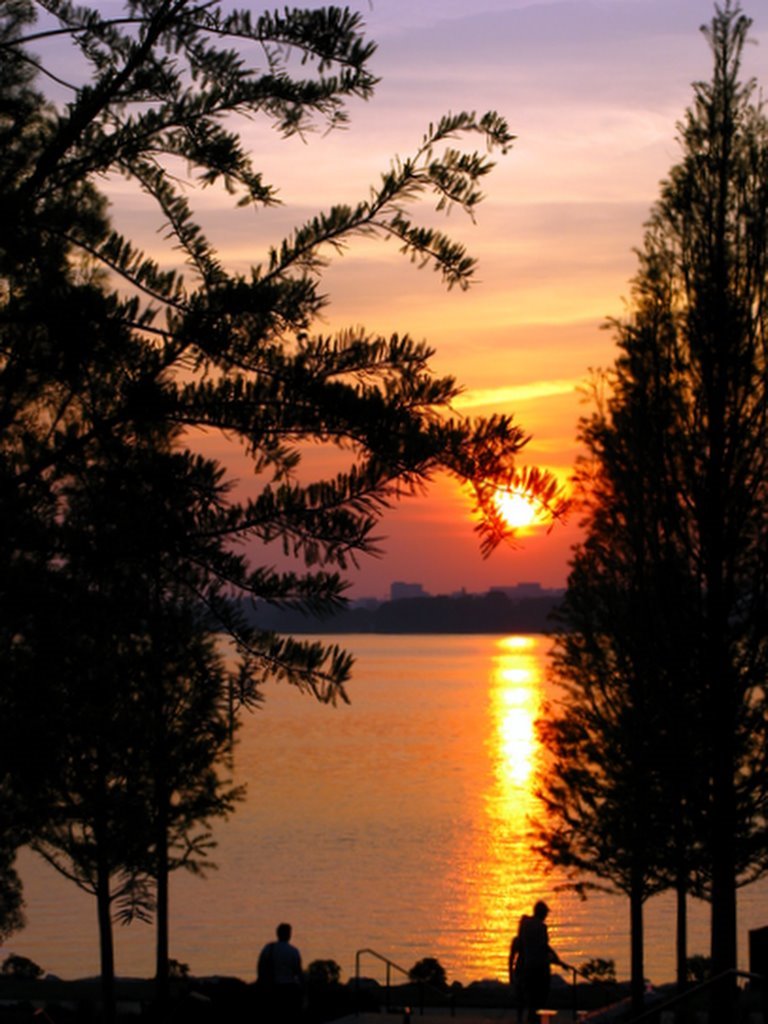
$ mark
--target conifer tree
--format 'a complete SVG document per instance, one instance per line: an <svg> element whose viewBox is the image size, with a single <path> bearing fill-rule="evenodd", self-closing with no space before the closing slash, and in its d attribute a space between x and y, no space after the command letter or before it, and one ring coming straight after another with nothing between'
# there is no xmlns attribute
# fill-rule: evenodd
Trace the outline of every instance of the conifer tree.
<svg viewBox="0 0 768 1024"><path fill-rule="evenodd" d="M610 399L583 428L595 486L587 514L587 539L575 557L565 616L582 637L563 641L560 668L574 691L592 696L601 664L611 669L602 682L607 713L598 715L594 743L579 747L590 763L604 762L608 793L614 797L634 757L629 735L615 736L611 726L617 711L629 721L641 701L647 712L639 723L656 772L633 780L662 813L661 827L647 831L654 839L648 866L659 879L666 873L680 896L680 941L684 942L684 897L691 887L712 899L712 969L716 975L736 968L736 889L766 870L766 673L768 669L768 505L768 400L766 394L766 290L768 286L768 126L752 82L740 79L741 60L751 21L729 0L704 30L715 62L711 81L694 85L694 101L679 129L682 157L664 182L645 234L630 318L615 325L620 354ZM587 808L583 827L600 830L602 804L599 799ZM568 700L558 729L582 713ZM582 865L600 874L602 866L591 856ZM562 814L567 802L554 796L553 810Z"/></svg>
<svg viewBox="0 0 768 1024"><path fill-rule="evenodd" d="M241 606L246 598L322 612L344 601L344 568L378 549L374 531L385 507L418 490L437 472L450 472L472 488L482 546L488 552L507 534L494 503L497 486L524 482L557 515L560 500L553 480L516 466L526 435L508 416L466 421L451 413L457 382L430 373L431 349L402 335L383 338L359 328L330 337L317 332L323 266L357 235L392 237L408 257L436 268L449 286L467 287L475 262L443 232L411 221L407 209L422 197L473 214L491 158L462 146L467 138L503 153L513 141L504 120L494 112L449 114L428 128L413 158L395 160L366 199L320 212L267 250L247 275L230 272L196 220L190 196L199 188L220 188L249 216L277 202L276 191L255 168L237 130L237 116L266 118L284 136L345 123L349 99L371 97L375 83L360 16L335 7L259 14L179 0L127 2L122 18L60 0L10 0L0 18L0 523L0 651L4 672L0 783L23 814L26 838L50 839L58 807L51 767L60 753L75 772L79 754L49 715L33 724L33 710L85 696L105 683L104 719L132 723L133 702L152 704L141 651L153 629L140 619L144 600L159 587L158 617L192 605L206 610L205 628L228 632L238 652L242 699L252 699L263 679L281 677L324 700L344 699L352 659L337 647L275 636L248 623ZM111 225L102 188L116 175L151 200L180 270L142 252ZM105 812L106 875L123 873L130 887L141 878L142 850L129 841L141 794L113 780L120 767L103 748L101 786L125 799L123 810ZM260 483L254 498L239 500L228 488L224 470L194 451L199 431L220 432L243 445ZM307 480L301 447L310 440L332 445L346 461L329 479ZM276 571L265 546L276 543L296 561L294 570ZM167 650L154 676L156 688L172 678L175 655ZM179 492L169 496L154 475L160 458L174 464L167 477ZM68 653L67 686L59 685L60 650ZM95 657L81 677L74 663L90 650ZM159 571L153 582L147 570L148 551ZM104 637L121 656L108 659Z"/></svg>

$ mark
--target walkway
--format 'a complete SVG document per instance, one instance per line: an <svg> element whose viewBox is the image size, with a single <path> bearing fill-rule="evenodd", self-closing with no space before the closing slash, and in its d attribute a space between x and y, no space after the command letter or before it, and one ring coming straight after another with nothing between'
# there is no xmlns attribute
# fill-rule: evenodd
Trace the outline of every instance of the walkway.
<svg viewBox="0 0 768 1024"><path fill-rule="evenodd" d="M444 1010L426 1008L423 1015L417 1010L410 1014L410 1024L418 1024L422 1021L426 1024L486 1024L486 1022L506 1022L506 1024L516 1024L517 1020L516 1010L500 1008L457 1008L453 1017ZM333 1024L396 1024L403 1024L403 1012L391 1012L389 1013L362 1013L358 1016L352 1015L336 1020ZM560 1010L554 1015L548 1018L549 1024L573 1024L573 1014L571 1010Z"/></svg>

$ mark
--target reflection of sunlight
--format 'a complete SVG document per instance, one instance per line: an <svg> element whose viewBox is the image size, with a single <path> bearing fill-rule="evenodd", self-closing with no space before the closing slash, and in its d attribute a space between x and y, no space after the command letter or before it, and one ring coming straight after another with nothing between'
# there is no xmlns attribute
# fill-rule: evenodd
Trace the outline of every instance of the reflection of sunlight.
<svg viewBox="0 0 768 1024"><path fill-rule="evenodd" d="M543 695L545 659L540 638L528 637L505 637L496 642L488 679L488 715L486 741L488 760L484 797L485 813L475 838L473 854L475 880L467 906L469 928L473 936L471 955L480 960L494 958L493 976L503 977L510 940L521 914L530 911L535 900L547 894L546 870L534 850L530 819L536 807L537 776L542 755L534 723L540 714Z"/></svg>
<svg viewBox="0 0 768 1024"><path fill-rule="evenodd" d="M539 660L525 653L527 646L504 643L496 659L490 690L492 732L489 742L497 791L490 796L490 805L495 806L502 828L514 819L520 826L529 810L532 793L532 777L537 746L534 723L538 714L540 697ZM531 640L531 638L507 638L513 640Z"/></svg>
<svg viewBox="0 0 768 1024"><path fill-rule="evenodd" d="M517 667L503 667L496 670L497 679L506 684L515 685L520 685L531 682L531 676L530 669ZM501 694L500 698L502 702L514 701L519 703L520 697L511 690Z"/></svg>
<svg viewBox="0 0 768 1024"><path fill-rule="evenodd" d="M500 751L503 755L505 767L509 782L518 787L524 783L531 773L535 742L533 724L529 712L524 708L511 708L506 714L500 728Z"/></svg>
<svg viewBox="0 0 768 1024"><path fill-rule="evenodd" d="M497 647L501 650L511 650L530 649L535 647L536 641L534 637L530 636L511 636L500 639L497 643Z"/></svg>
<svg viewBox="0 0 768 1024"><path fill-rule="evenodd" d="M577 898L556 892L554 886L564 877L551 869L537 852L534 820L544 813L536 794L542 770L546 770L547 755L539 740L535 722L544 712L545 701L555 695L546 677L550 640L540 636L513 636L492 640L492 653L478 670L478 680L485 690L482 724L477 736L484 740L482 752L473 747L469 759L477 784L472 793L478 804L471 829L467 830L457 848L455 889L442 927L460 936L461 958L470 977L506 978L509 944L523 913L530 913L536 900L545 898L553 909L552 941L563 957L582 956L583 943L571 933L565 942L570 907ZM573 916L576 920L584 912L578 909Z"/></svg>

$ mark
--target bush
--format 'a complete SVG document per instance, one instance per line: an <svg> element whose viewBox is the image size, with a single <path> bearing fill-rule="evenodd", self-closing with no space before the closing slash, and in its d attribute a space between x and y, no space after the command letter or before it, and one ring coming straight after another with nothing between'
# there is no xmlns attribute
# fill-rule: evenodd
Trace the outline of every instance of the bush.
<svg viewBox="0 0 768 1024"><path fill-rule="evenodd" d="M40 978L43 973L43 969L29 958L20 955L10 954L3 962L0 970L4 976L11 977L16 979L33 980Z"/></svg>
<svg viewBox="0 0 768 1024"><path fill-rule="evenodd" d="M311 962L306 971L306 980L309 985L322 986L326 986L340 983L341 973L341 969L338 963L331 959L319 959Z"/></svg>
<svg viewBox="0 0 768 1024"><path fill-rule="evenodd" d="M188 979L190 975L190 970L188 965L170 957L168 965L169 975L170 979Z"/></svg>
<svg viewBox="0 0 768 1024"><path fill-rule="evenodd" d="M601 983L616 984L616 978L615 961L612 959L594 958L585 962L579 969L580 975L586 980L595 984Z"/></svg>
<svg viewBox="0 0 768 1024"><path fill-rule="evenodd" d="M686 974L689 981L700 983L708 979L711 974L711 959L704 955L699 954L686 958Z"/></svg>
<svg viewBox="0 0 768 1024"><path fill-rule="evenodd" d="M441 989L447 987L447 978L445 970L438 960L432 957L428 957L420 960L412 967L408 973L409 979L413 982L425 983Z"/></svg>

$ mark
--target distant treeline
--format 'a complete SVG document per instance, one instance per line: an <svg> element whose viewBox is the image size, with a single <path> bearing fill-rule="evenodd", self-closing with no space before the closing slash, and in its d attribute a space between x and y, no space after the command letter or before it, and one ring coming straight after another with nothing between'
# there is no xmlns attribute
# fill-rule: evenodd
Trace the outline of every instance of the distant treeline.
<svg viewBox="0 0 768 1024"><path fill-rule="evenodd" d="M283 610L260 604L250 612L254 622L261 628L283 633L371 633L394 634L435 633L449 634L550 633L557 629L552 617L560 598L552 596L512 599L502 592L490 592L484 595L426 596L384 602L374 607L350 607L322 619L294 610Z"/></svg>

